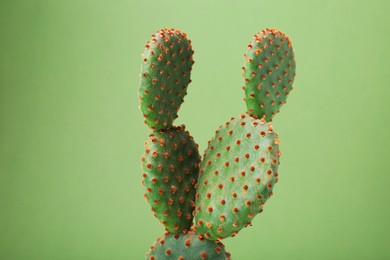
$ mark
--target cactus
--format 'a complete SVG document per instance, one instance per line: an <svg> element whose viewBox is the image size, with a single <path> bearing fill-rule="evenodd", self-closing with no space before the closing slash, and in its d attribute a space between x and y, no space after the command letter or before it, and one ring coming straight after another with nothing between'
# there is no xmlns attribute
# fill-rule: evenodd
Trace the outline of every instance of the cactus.
<svg viewBox="0 0 390 260"><path fill-rule="evenodd" d="M147 259L230 259L230 254L226 252L220 240L230 236L235 236L243 228L249 225L255 216L263 210L264 204L271 196L275 184L278 180L279 150L279 139L270 122L283 104L291 90L295 74L295 60L291 42L288 36L275 29L266 29L255 35L246 52L244 66L246 113L230 120L220 127L210 141L201 160L198 150L198 146L184 126L174 126L173 124L190 82L190 74L193 62L191 42L184 33L174 29L162 29L152 36L142 57L141 80L139 93L140 107L146 123L153 131L145 143L145 152L142 158L143 179L142 183L146 189L145 198L149 203L155 216L165 226L166 234L158 239L147 254Z"/></svg>
<svg viewBox="0 0 390 260"><path fill-rule="evenodd" d="M199 182L196 197L196 230L207 238L215 240L234 235L245 226L249 225L256 214L262 211L262 206L272 193L272 189L277 180L279 159L278 138L271 125L266 123L264 119L260 120L249 116L242 115L238 118L233 118L218 130L216 136L210 141L203 157L200 172Z"/></svg>
<svg viewBox="0 0 390 260"><path fill-rule="evenodd" d="M288 95L293 88L292 86L295 75L295 59L290 38L283 33L275 29L265 29L255 35L249 44L248 49L245 55L246 61L243 68L245 81L245 99L249 114L265 119L269 123L275 114L279 111L280 107L285 103Z"/></svg>
<svg viewBox="0 0 390 260"><path fill-rule="evenodd" d="M157 32L145 46L145 50L142 56L141 81L139 94L140 106L145 118L145 122L151 129L165 129L171 126L176 117L179 109L184 100L190 80L191 69L194 62L192 58L193 53L191 45L191 41L186 38L186 34L174 29L164 29Z"/></svg>
<svg viewBox="0 0 390 260"><path fill-rule="evenodd" d="M155 215L165 226L168 231L174 233L186 232L191 226L193 217L192 214L195 202L195 185L197 182L199 170L200 156L198 152L198 147L193 140L189 133L185 131L184 127L172 127L166 130L154 131L145 143L145 153L142 158L143 174L144 179L143 183L146 187L146 192L145 197L150 204Z"/></svg>
<svg viewBox="0 0 390 260"><path fill-rule="evenodd" d="M222 243L208 240L196 233L196 231L192 230L185 234L173 234L167 233L161 237L158 238L155 243L151 246L151 250L146 254L146 259L153 260L160 260L164 259L181 260L201 259L220 260L226 260L231 259L229 253L225 251L224 245Z"/></svg>

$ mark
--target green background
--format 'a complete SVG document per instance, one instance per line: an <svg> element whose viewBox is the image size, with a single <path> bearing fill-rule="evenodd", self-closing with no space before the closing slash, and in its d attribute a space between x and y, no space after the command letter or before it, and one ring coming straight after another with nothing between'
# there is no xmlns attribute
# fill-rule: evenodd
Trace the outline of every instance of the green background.
<svg viewBox="0 0 390 260"><path fill-rule="evenodd" d="M163 227L153 217L149 206L144 200L140 164L144 141L150 132L144 124L138 105L137 95L142 51L151 34L161 28L172 27L184 30L193 41L195 63L190 86L176 124L185 124L203 151L216 128L231 117L244 112L241 70L244 52L253 34L266 27L278 28L290 36L294 44L297 66L294 90L274 121L274 128L280 133L282 155L279 173L280 180L264 212L253 221L254 226L243 230L237 237L223 240L235 259L389 259L390 255L389 127L390 69L389 1L308 1L171 1L88 1L84 0L60 1L1 1L0 5L0 259L142 259L155 238L163 234Z"/></svg>

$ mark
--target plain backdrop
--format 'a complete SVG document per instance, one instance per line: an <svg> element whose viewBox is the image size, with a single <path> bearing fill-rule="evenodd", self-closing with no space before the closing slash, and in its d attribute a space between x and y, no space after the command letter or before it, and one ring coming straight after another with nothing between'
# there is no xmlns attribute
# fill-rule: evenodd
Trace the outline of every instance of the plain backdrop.
<svg viewBox="0 0 390 260"><path fill-rule="evenodd" d="M223 240L233 259L388 259L390 254L389 165L389 77L390 41L389 30L390 1L293 0L289 1L216 1L62 0L1 0L0 5L0 260L55 260L142 259L155 239L164 233L164 229L154 217L143 197L140 163L144 143L150 131L144 124L138 105L138 92L141 54L151 34L164 27L181 29L192 39L195 52L191 84L175 124L185 124L203 151L215 130L232 116L245 112L242 71L243 55L253 34L267 27L280 29L291 37L295 51L297 72L293 91L272 124L280 136L282 155L278 183L262 214L256 217L252 227L242 230L237 237Z"/></svg>

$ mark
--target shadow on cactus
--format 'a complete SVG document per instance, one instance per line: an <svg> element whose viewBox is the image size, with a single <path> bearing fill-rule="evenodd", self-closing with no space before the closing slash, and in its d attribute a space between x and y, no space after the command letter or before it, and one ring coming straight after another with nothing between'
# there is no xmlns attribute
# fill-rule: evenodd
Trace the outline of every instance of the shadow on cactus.
<svg viewBox="0 0 390 260"><path fill-rule="evenodd" d="M147 254L145 259L230 259L230 254L226 252L221 240L227 237L237 235L242 228L250 225L254 217L263 210L264 203L271 197L273 188L278 180L278 169L280 153L278 136L270 123L286 100L292 88L295 74L295 60L291 40L283 33L275 29L266 29L256 34L248 45L243 68L245 99L247 111L231 119L221 126L209 142L202 158L199 154L198 147L193 138L184 126L173 126L174 121L187 93L193 61L193 52L191 42L183 32L173 29L163 29L155 33L146 45L142 56L141 81L139 95L140 107L146 123L152 132L145 143L145 151L142 157L143 179L142 184L147 188L144 196L150 205L155 217L164 225L166 232L163 237L158 238Z"/></svg>

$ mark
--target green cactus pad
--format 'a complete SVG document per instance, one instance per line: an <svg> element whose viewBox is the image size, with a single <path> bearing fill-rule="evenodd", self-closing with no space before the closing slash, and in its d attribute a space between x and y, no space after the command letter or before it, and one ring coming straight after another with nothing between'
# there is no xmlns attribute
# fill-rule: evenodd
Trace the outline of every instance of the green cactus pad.
<svg viewBox="0 0 390 260"><path fill-rule="evenodd" d="M244 56L246 60L243 68L244 72L243 74L245 81L245 99L249 115L254 115L259 118L263 118L268 122L272 121L273 116L278 113L280 108L286 101L288 95L293 88L293 83L295 75L295 61L293 48L289 37L282 32L275 29L265 29L255 35L249 44L247 52Z"/></svg>
<svg viewBox="0 0 390 260"><path fill-rule="evenodd" d="M279 140L271 125L266 123L264 119L256 119L247 115L242 115L237 118L233 118L218 130L206 149L200 169L196 198L195 221L197 231L207 238L213 240L219 240L236 234L244 227L251 224L252 219L263 209L263 204L272 194L272 189L277 181L280 152L278 146Z"/></svg>
<svg viewBox="0 0 390 260"><path fill-rule="evenodd" d="M158 238L156 242L151 246L151 250L146 255L146 260L202 260L206 259L213 260L227 260L231 259L229 253L225 251L223 243L207 240L193 230L185 234L172 234L168 233Z"/></svg>
<svg viewBox="0 0 390 260"><path fill-rule="evenodd" d="M163 29L152 35L152 39L146 44L144 53L142 55L141 80L139 93L140 107L145 119L145 123L151 128L156 130L163 129L170 127L177 116L178 111L184 100L190 80L191 69L194 62L192 58L193 52L190 40L186 38L186 34L174 29Z"/></svg>
<svg viewBox="0 0 390 260"><path fill-rule="evenodd" d="M146 187L145 197L151 206L154 214L166 228L171 233L187 232L192 223L195 197L196 190L195 186L197 182L199 172L200 156L198 151L198 147L191 136L183 127L175 127L165 130L154 131L145 143L145 153L142 158L143 178L142 184Z"/></svg>

